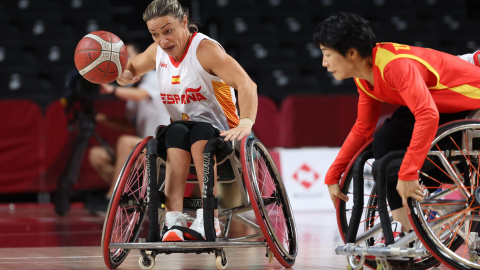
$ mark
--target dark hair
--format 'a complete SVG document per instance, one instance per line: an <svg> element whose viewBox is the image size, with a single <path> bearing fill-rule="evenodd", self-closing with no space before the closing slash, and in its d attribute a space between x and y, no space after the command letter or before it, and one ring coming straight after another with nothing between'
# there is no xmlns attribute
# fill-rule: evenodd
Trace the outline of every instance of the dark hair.
<svg viewBox="0 0 480 270"><path fill-rule="evenodd" d="M150 3L146 9L143 14L143 21L147 22L152 19L169 15L174 17L181 21L186 16L188 21L187 23L189 31L192 33L198 31L198 27L194 24L189 21L189 12L188 8L184 7L176 0L155 0Z"/></svg>
<svg viewBox="0 0 480 270"><path fill-rule="evenodd" d="M316 27L313 38L315 43L317 46L322 45L326 47L334 49L344 56L346 56L347 51L351 48L355 48L362 57L366 57L371 56L372 50L376 45L375 36L371 29L368 21L355 14L345 13L339 13L339 14L331 16L323 21Z"/></svg>

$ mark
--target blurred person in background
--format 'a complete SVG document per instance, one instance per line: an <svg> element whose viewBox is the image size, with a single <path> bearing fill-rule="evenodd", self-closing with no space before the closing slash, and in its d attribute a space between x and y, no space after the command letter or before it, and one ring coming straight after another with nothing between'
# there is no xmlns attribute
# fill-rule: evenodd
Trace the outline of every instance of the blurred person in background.
<svg viewBox="0 0 480 270"><path fill-rule="evenodd" d="M125 117L121 119L109 117L101 113L96 114L95 122L125 133L130 133L134 132L137 135L124 134L120 136L114 149L107 149L102 146L95 146L90 149L88 158L91 165L104 181L109 184L109 189L103 198L94 198L93 201L87 204L87 208L93 213L102 214L106 213L107 207L118 177L126 159L136 145L145 137L154 135L157 126L162 125L168 125L170 119L161 100L156 77L156 72L153 70L144 75L140 80L132 84L121 86L113 84L104 84L100 86L100 94L111 95L126 101L125 110L126 110ZM125 43L128 52L129 58L135 57L141 51L137 43L131 42ZM115 155L112 157L111 152Z"/></svg>
<svg viewBox="0 0 480 270"><path fill-rule="evenodd" d="M348 197L341 192L339 185L340 178L350 161L364 143L373 136L372 150L375 160L379 159L391 151L398 150L407 150L393 184L387 184L387 198L393 217L392 230L397 239L402 231L407 232L412 228L407 216L408 209L407 198L411 197L419 201L423 201L423 190L419 183L418 171L422 166L439 125L457 119L464 119L469 111L480 108L480 69L473 65L468 64L459 57L435 50L387 42L378 44L368 22L356 14L341 13L326 19L315 28L314 41L324 54L322 64L338 80L354 78L359 94L357 119L334 162L330 167L325 178L331 198L335 205L337 197L348 202ZM378 131L374 133L379 116L382 102L386 102L400 106ZM473 55L462 59L474 61Z"/></svg>

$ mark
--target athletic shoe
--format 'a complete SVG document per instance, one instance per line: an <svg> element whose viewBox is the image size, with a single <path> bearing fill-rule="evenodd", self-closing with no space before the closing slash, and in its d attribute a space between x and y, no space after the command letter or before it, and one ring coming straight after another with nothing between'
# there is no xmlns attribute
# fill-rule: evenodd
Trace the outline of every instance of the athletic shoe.
<svg viewBox="0 0 480 270"><path fill-rule="evenodd" d="M176 229L170 229L174 226L178 226L187 227L186 214L176 211L170 211L165 214L165 226L167 227L168 231L163 235L162 240L163 241L169 241L173 242L178 241L184 241L183 233L180 230Z"/></svg>
<svg viewBox="0 0 480 270"><path fill-rule="evenodd" d="M393 234L395 242L402 237L406 235L405 234L402 230L402 226L401 222L395 221L394 220L391 224ZM375 247L385 247L385 238L382 236L379 240L375 245Z"/></svg>
<svg viewBox="0 0 480 270"><path fill-rule="evenodd" d="M191 224L190 229L191 229L199 233L205 238L204 222L203 215L203 209L197 209L197 212L195 221ZM215 233L217 237L220 236L221 232L220 225L219 221L217 217L214 217L214 223Z"/></svg>

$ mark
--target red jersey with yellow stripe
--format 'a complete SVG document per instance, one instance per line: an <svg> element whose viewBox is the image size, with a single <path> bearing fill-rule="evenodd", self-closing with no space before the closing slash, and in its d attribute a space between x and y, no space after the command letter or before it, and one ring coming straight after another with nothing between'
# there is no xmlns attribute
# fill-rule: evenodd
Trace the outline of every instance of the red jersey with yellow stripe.
<svg viewBox="0 0 480 270"><path fill-rule="evenodd" d="M239 119L235 104L236 100L234 90L217 76L212 75L205 71L199 62L196 53L200 42L205 39L210 40L218 44L216 41L203 34L195 32L192 36L183 57L177 63L173 58L169 56L159 47L157 47L156 65L157 69L157 77L161 98L170 117L174 121L187 120L205 122L211 123L215 127L220 130L228 130L239 125Z"/></svg>
<svg viewBox="0 0 480 270"><path fill-rule="evenodd" d="M412 137L398 175L400 180L418 180L418 171L422 166L438 127L439 113L451 113L480 108L480 70L477 66L467 63L459 57L431 49L417 47L393 43L378 43L372 53L372 58L374 81L374 86L362 79L355 78L355 82L358 88L359 96L357 120L340 151L336 159L330 168L325 179L325 184L332 184L337 183L349 162L364 143L372 137L375 128L380 114L381 102L386 102L406 106L412 111L416 120Z"/></svg>

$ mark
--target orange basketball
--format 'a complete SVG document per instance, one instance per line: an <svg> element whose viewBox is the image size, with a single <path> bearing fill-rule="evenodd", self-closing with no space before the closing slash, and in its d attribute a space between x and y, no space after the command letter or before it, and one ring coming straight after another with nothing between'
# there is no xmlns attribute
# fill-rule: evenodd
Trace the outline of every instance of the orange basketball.
<svg viewBox="0 0 480 270"><path fill-rule="evenodd" d="M126 67L128 60L128 55L127 50L122 40L114 34L106 31L94 31L84 36L77 45L75 52L74 59L75 65L80 74L87 80L93 83L98 84L109 83L114 81L122 74Z"/></svg>

